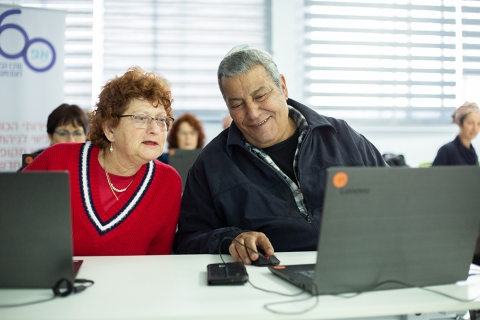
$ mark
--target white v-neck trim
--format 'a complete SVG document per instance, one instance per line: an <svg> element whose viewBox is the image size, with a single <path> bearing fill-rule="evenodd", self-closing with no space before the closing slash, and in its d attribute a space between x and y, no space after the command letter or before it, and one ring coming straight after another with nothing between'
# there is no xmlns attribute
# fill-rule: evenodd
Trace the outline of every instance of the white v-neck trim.
<svg viewBox="0 0 480 320"><path fill-rule="evenodd" d="M155 167L153 160L147 163L147 169L140 185L133 195L121 209L110 219L104 223L102 223L94 206L91 193L89 174L91 163L90 155L92 150L92 146L91 142L86 142L82 147L80 155L81 159L80 174L81 188L82 199L85 211L90 220L101 236L102 235L112 230L121 224L134 210L139 203L141 199L146 192L148 187L152 180Z"/></svg>

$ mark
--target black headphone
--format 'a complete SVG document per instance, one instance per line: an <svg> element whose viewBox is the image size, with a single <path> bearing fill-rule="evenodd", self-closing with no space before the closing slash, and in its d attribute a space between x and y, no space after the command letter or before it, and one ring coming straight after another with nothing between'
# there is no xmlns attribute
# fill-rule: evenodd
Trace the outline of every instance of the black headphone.
<svg viewBox="0 0 480 320"><path fill-rule="evenodd" d="M86 285L74 286L74 285L71 281L65 278L60 278L52 289L56 297L65 297L73 293L73 294L78 293L83 291L87 288L94 284L94 281L85 279L76 279L75 278L74 283L88 283L91 285L85 286ZM63 284L65 284L67 288L61 288Z"/></svg>

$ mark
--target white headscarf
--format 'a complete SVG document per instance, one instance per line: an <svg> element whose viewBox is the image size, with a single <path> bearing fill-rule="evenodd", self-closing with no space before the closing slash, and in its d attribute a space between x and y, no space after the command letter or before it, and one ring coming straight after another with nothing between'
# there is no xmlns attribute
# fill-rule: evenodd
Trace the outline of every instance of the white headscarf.
<svg viewBox="0 0 480 320"><path fill-rule="evenodd" d="M461 123L460 122L462 118L471 113L480 113L480 109L479 108L475 102L465 102L463 105L458 108L457 109L453 115L454 122L458 124L460 127Z"/></svg>

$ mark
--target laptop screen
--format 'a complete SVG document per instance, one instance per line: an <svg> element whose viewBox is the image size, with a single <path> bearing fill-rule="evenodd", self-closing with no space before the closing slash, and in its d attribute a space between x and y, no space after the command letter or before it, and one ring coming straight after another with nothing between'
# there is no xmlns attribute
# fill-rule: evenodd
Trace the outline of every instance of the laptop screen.
<svg viewBox="0 0 480 320"><path fill-rule="evenodd" d="M480 177L480 168L472 166L450 166L446 167L416 168L340 167L327 169L327 179L316 265L309 267L313 269L313 280L306 284L294 283L318 294L330 294L422 286L449 284L466 279L474 253L480 220L480 199L478 192ZM269 269L273 271L299 271L288 266L283 270ZM279 275L286 279L294 277Z"/></svg>
<svg viewBox="0 0 480 320"><path fill-rule="evenodd" d="M169 149L169 164L178 172L181 177L182 181L182 191L184 188L185 184L189 170L200 153L201 153L202 149L185 150L181 149Z"/></svg>
<svg viewBox="0 0 480 320"><path fill-rule="evenodd" d="M28 172L24 173L0 173L0 201L1 205L0 224L0 288L52 288L60 278L65 278L73 282L74 272L72 258L73 254L70 200L69 173L65 172Z"/></svg>

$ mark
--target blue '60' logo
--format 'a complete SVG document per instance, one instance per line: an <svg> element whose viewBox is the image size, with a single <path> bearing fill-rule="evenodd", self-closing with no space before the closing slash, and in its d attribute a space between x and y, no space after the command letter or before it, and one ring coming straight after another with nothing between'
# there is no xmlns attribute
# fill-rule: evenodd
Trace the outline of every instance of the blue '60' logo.
<svg viewBox="0 0 480 320"><path fill-rule="evenodd" d="M9 23L4 25L2 25L3 20L8 16L14 14L20 14L22 10L18 9L12 9L6 11L0 15L0 37L2 32L8 29L14 29L20 32L23 36L24 40L24 44L23 48L20 52L11 54L6 52L0 47L0 55L8 59L14 59L22 57L27 66L31 69L38 72L43 72L48 70L52 68L55 62L56 58L56 53L54 48L52 44L48 41L42 38L34 38L29 40L27 34L23 28L16 24ZM51 54L50 62L44 67L37 67L31 64L28 57L28 51L30 46L35 43L42 43L49 47ZM44 59L46 54L42 53L38 54L38 50L31 53L33 58L39 58L40 54ZM48 53L47 56L48 59Z"/></svg>

